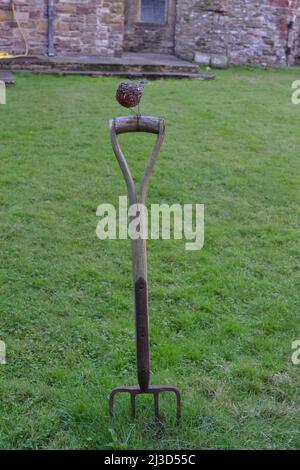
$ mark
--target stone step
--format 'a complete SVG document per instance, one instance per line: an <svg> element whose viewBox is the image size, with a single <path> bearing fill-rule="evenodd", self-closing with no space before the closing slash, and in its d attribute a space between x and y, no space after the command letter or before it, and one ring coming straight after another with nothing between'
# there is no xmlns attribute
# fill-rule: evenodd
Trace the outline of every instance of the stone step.
<svg viewBox="0 0 300 470"><path fill-rule="evenodd" d="M7 87L14 86L15 86L15 80L9 71L5 70L1 71L0 69L0 81L3 81L6 85Z"/></svg>
<svg viewBox="0 0 300 470"><path fill-rule="evenodd" d="M90 74L94 72L105 74L123 74L128 76L136 74L146 75L151 74L169 75L174 76L184 74L189 76L193 74L198 75L199 71L198 65L179 59L174 56L170 55L146 53L125 53L121 58L109 57L91 57L81 56L53 57L41 56L21 57L13 59L0 59L0 69L21 70L26 70L36 72L67 72L86 73Z"/></svg>
<svg viewBox="0 0 300 470"><path fill-rule="evenodd" d="M138 79L143 78L156 79L167 78L190 79L207 80L211 80L215 79L215 75L210 73L204 72L193 73L181 72L119 72L107 70L108 71L87 71L89 70L81 71L68 71L48 69L33 70L19 69L14 71L17 73L33 73L40 74L68 76L73 75L90 76L97 77L104 76L108 77L110 76L114 77L127 78Z"/></svg>
<svg viewBox="0 0 300 470"><path fill-rule="evenodd" d="M122 57L118 58L114 57L76 56L57 56L53 57L41 56L21 57L13 59L4 59L0 60L0 70L7 69L14 71L67 75L74 74L101 76L114 76L138 78L142 77L157 78L181 78L212 79L216 77L212 74L199 71L198 65L178 58L172 55L147 53L125 53Z"/></svg>
<svg viewBox="0 0 300 470"><path fill-rule="evenodd" d="M14 70L26 69L33 71L40 71L45 70L83 72L87 71L102 72L110 71L117 72L137 72L141 73L150 72L170 72L193 73L197 74L199 70L198 66L189 63L185 64L138 64L107 63L97 62L75 62L66 60L62 61L56 61L44 59L37 59L25 60L20 58L18 59L8 59L0 61L0 69L7 68Z"/></svg>

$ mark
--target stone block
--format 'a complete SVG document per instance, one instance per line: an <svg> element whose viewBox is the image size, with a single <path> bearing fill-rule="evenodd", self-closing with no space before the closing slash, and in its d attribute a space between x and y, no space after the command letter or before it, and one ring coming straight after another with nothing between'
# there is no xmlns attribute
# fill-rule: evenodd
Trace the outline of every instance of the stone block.
<svg viewBox="0 0 300 470"><path fill-rule="evenodd" d="M0 10L0 22L9 21L11 21L12 17L12 13L9 11Z"/></svg>
<svg viewBox="0 0 300 470"><path fill-rule="evenodd" d="M194 60L197 64L202 65L209 65L211 59L210 54L202 52L196 52L195 55Z"/></svg>
<svg viewBox="0 0 300 470"><path fill-rule="evenodd" d="M75 4L67 3L58 3L56 6L56 12L59 13L76 13L77 7Z"/></svg>
<svg viewBox="0 0 300 470"><path fill-rule="evenodd" d="M229 60L227 56L218 54L212 54L210 64L212 68L220 69L224 69L228 68L229 64Z"/></svg>

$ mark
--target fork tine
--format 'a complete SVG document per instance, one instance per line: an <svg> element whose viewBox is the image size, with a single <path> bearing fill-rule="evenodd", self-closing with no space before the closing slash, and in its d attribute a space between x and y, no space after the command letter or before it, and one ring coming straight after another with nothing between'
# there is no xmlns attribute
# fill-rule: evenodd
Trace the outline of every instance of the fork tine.
<svg viewBox="0 0 300 470"><path fill-rule="evenodd" d="M179 390L174 390L175 396L176 394L177 406L177 421L179 422L181 418L182 413L181 396Z"/></svg>
<svg viewBox="0 0 300 470"><path fill-rule="evenodd" d="M177 403L177 420L179 423L181 416L181 398L180 391L176 387L170 386L158 385L154 386L150 385L146 390L142 390L139 385L135 386L126 386L114 388L111 392L109 398L109 412L111 417L115 416L114 415L115 396L120 393L129 393L131 402L131 414L134 419L136 416L136 399L137 395L153 394L154 398L155 412L155 416L158 421L161 417L160 412L160 393L170 392L175 394Z"/></svg>
<svg viewBox="0 0 300 470"><path fill-rule="evenodd" d="M134 419L136 415L136 394L133 392L130 393L131 401L131 414Z"/></svg>
<svg viewBox="0 0 300 470"><path fill-rule="evenodd" d="M159 391L158 393L154 393L154 397L155 409L155 416L158 420L160 416L159 411Z"/></svg>
<svg viewBox="0 0 300 470"><path fill-rule="evenodd" d="M112 392L110 393L109 402L109 412L111 417L115 416L114 415L114 393Z"/></svg>

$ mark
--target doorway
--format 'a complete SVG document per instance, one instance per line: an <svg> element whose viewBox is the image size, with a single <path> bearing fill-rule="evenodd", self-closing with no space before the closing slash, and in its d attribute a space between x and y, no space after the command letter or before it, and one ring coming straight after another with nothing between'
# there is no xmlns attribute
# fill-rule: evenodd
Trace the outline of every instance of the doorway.
<svg viewBox="0 0 300 470"><path fill-rule="evenodd" d="M147 52L167 54L173 54L175 47L176 2L176 0L125 0L125 20L124 43L124 51L131 52Z"/></svg>

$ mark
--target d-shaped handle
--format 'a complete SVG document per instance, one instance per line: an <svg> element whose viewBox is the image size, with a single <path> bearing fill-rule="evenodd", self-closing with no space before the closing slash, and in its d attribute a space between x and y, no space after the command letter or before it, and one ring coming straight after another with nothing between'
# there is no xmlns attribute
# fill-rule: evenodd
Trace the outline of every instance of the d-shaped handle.
<svg viewBox="0 0 300 470"><path fill-rule="evenodd" d="M155 163L165 136L165 121L156 117L148 116L130 116L128 117L120 117L110 120L109 124L111 137L112 146L123 174L127 187L129 196L130 204L139 203L145 204L146 200L149 180ZM121 148L117 138L118 134L126 133L129 132L146 132L156 134L157 138L151 155L148 161L141 184L139 197L137 194L135 186L130 169Z"/></svg>
<svg viewBox="0 0 300 470"><path fill-rule="evenodd" d="M160 125L162 120L156 117L148 116L129 116L127 117L119 117L114 119L110 121L111 125L113 121L116 134L120 134L130 132L146 132L155 134L159 134L160 130Z"/></svg>

